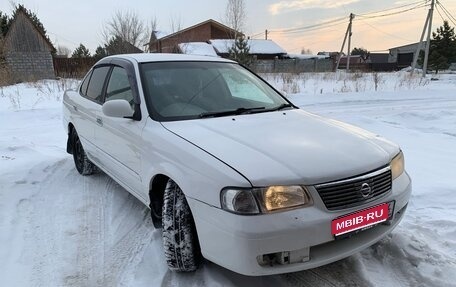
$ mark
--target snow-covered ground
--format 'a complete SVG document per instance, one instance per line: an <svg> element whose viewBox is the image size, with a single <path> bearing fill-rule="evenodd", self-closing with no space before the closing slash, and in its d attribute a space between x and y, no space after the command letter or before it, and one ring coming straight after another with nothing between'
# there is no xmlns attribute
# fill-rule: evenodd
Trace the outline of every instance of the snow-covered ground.
<svg viewBox="0 0 456 287"><path fill-rule="evenodd" d="M424 80L418 77L410 78L407 73L344 75L346 74L264 75L271 83L288 94L288 98L305 110L351 123L389 138L402 146L406 159L406 168L413 180L413 194L404 220L391 235L365 251L335 263L308 271L268 277L244 277L205 261L200 271L190 274L179 274L168 271L164 261L160 231L154 230L147 208L103 173L87 177L80 176L74 168L72 157L65 152L66 138L61 122L61 100L63 89L76 84L75 81L49 81L0 88L0 286L443 286L456 286L456 75L441 75L438 81Z"/></svg>

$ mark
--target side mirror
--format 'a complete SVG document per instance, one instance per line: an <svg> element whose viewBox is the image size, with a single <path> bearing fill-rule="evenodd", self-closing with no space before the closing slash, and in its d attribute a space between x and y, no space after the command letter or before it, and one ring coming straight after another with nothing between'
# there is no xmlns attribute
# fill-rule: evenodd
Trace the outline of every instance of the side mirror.
<svg viewBox="0 0 456 287"><path fill-rule="evenodd" d="M105 102L102 106L102 110L103 114L109 117L124 118L130 118L132 117L134 112L131 107L128 101L122 99L118 99L116 100L112 100Z"/></svg>

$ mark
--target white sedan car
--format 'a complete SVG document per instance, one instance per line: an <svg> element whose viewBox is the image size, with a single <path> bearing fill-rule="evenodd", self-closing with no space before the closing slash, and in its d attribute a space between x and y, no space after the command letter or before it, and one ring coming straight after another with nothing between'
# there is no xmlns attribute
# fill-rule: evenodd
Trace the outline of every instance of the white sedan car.
<svg viewBox="0 0 456 287"><path fill-rule="evenodd" d="M234 62L218 58L167 54L133 54L107 57L101 60L89 71L76 91L66 91L63 102L64 124L68 136L67 151L73 155L76 168L81 175L90 175L97 166L150 208L154 226L163 229L164 253L170 270L193 271L204 258L233 271L247 275L266 275L298 271L324 265L351 255L377 242L394 229L403 216L411 193L411 181L404 169L404 158L399 146L378 136L355 127L306 112L295 106L261 78Z"/></svg>

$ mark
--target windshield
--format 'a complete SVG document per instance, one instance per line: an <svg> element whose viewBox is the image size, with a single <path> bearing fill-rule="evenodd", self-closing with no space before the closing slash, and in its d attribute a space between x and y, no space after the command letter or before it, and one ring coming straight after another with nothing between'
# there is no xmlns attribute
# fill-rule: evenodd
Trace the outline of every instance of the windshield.
<svg viewBox="0 0 456 287"><path fill-rule="evenodd" d="M141 64L141 74L147 106L151 117L160 121L167 121L202 118L208 117L225 116L237 114L265 112L293 106L267 84L250 72L237 64L217 62L159 62Z"/></svg>

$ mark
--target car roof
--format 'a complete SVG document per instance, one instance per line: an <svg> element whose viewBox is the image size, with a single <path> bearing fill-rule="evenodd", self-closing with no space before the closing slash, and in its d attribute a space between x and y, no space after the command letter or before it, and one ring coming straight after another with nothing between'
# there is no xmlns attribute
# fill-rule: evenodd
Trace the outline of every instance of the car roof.
<svg viewBox="0 0 456 287"><path fill-rule="evenodd" d="M179 61L200 61L219 62L223 62L234 63L233 61L226 59L218 57L206 56L201 56L182 54L177 54L155 53L138 53L136 54L123 54L110 56L102 59L104 60L113 59L123 59L132 61L133 60L139 63L152 62L158 62Z"/></svg>

